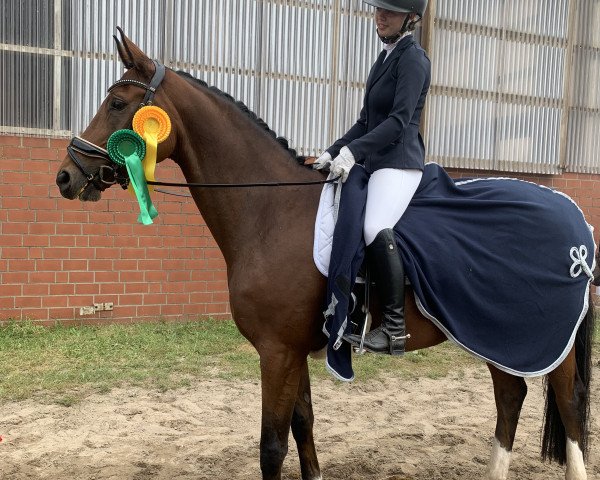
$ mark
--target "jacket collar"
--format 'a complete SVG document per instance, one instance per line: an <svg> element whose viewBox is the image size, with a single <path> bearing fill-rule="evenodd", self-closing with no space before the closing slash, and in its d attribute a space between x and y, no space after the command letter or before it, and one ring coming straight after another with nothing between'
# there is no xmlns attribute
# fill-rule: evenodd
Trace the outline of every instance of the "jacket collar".
<svg viewBox="0 0 600 480"><path fill-rule="evenodd" d="M368 79L366 87L367 91L374 85L389 68L395 58L397 58L410 46L416 43L413 35L408 35L400 40L398 44L390 54L383 64L375 71L373 77Z"/></svg>

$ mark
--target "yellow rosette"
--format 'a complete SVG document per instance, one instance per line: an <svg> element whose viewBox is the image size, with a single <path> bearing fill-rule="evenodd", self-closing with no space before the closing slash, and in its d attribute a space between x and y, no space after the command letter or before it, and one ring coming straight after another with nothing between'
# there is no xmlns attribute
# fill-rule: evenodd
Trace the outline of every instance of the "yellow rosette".
<svg viewBox="0 0 600 480"><path fill-rule="evenodd" d="M146 180L155 181L155 171L157 159L157 150L158 144L162 142L169 136L171 129L171 123L168 114L161 108L154 106L145 106L137 111L132 122L133 130L141 136L146 142L146 154L142 162L145 174ZM152 185L149 189L153 190Z"/></svg>

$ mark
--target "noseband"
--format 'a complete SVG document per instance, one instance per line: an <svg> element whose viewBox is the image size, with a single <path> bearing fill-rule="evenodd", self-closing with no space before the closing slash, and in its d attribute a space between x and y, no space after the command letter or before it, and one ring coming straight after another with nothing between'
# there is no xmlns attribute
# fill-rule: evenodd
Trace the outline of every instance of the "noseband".
<svg viewBox="0 0 600 480"><path fill-rule="evenodd" d="M101 191L117 183L124 189L126 189L130 181L123 167L112 161L106 150L80 137L76 136L71 141L67 148L68 155L87 180L85 184L81 189L79 195L90 184L92 184ZM164 65L154 60L155 72L149 84L146 84L140 81L131 79L121 79L117 81L109 87L108 92L120 86L127 85L133 85L145 89L146 93L142 102L138 107L138 109L147 105L151 105L156 91L164 79L166 69ZM83 165L78 157L78 155L106 160L110 164L100 166L98 170L94 173L90 173Z"/></svg>

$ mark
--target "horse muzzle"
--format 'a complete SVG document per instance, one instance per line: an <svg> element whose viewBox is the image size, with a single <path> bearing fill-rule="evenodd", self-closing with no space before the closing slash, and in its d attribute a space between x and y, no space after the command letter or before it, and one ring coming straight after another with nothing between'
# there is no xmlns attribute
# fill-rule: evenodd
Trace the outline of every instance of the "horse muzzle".
<svg viewBox="0 0 600 480"><path fill-rule="evenodd" d="M129 183L129 179L124 169L111 160L106 150L80 137L74 137L67 148L68 157L78 169L74 171L67 166L62 168L57 175L56 182L62 196L68 199L78 198L84 201L94 201L99 200L102 192L118 182L125 190ZM84 166L81 157L90 157L107 163L99 166L97 170L92 172Z"/></svg>

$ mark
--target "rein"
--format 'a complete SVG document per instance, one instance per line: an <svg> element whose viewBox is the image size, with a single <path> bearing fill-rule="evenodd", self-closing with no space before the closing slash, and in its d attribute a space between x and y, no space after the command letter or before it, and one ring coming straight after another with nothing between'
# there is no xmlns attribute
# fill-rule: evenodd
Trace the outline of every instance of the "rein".
<svg viewBox="0 0 600 480"><path fill-rule="evenodd" d="M342 177L338 176L331 179L315 181L297 182L269 182L247 183L232 184L212 183L183 183L169 182L147 181L148 186L149 185L176 187L212 188L238 188L261 187L276 187L295 186L316 185L320 185L332 183L335 183Z"/></svg>
<svg viewBox="0 0 600 480"><path fill-rule="evenodd" d="M131 181L123 172L122 166L114 162L106 150L80 137L75 136L67 147L68 155L87 180L86 184L81 188L80 193L91 183L101 190L104 190L110 186L117 183L125 190ZM208 188L239 188L262 187L277 187L319 185L337 182L341 177L318 181L294 182L265 182L232 184L210 183L187 183L165 182L146 180L147 185L177 187ZM108 88L108 92L122 85L132 85L147 90L144 98L138 109L152 104L156 91L164 79L166 67L153 59L155 66L155 72L149 84L134 79L120 79ZM94 173L88 172L77 157L77 154L108 160L111 165L103 165ZM170 192L162 191L163 193L178 195Z"/></svg>

